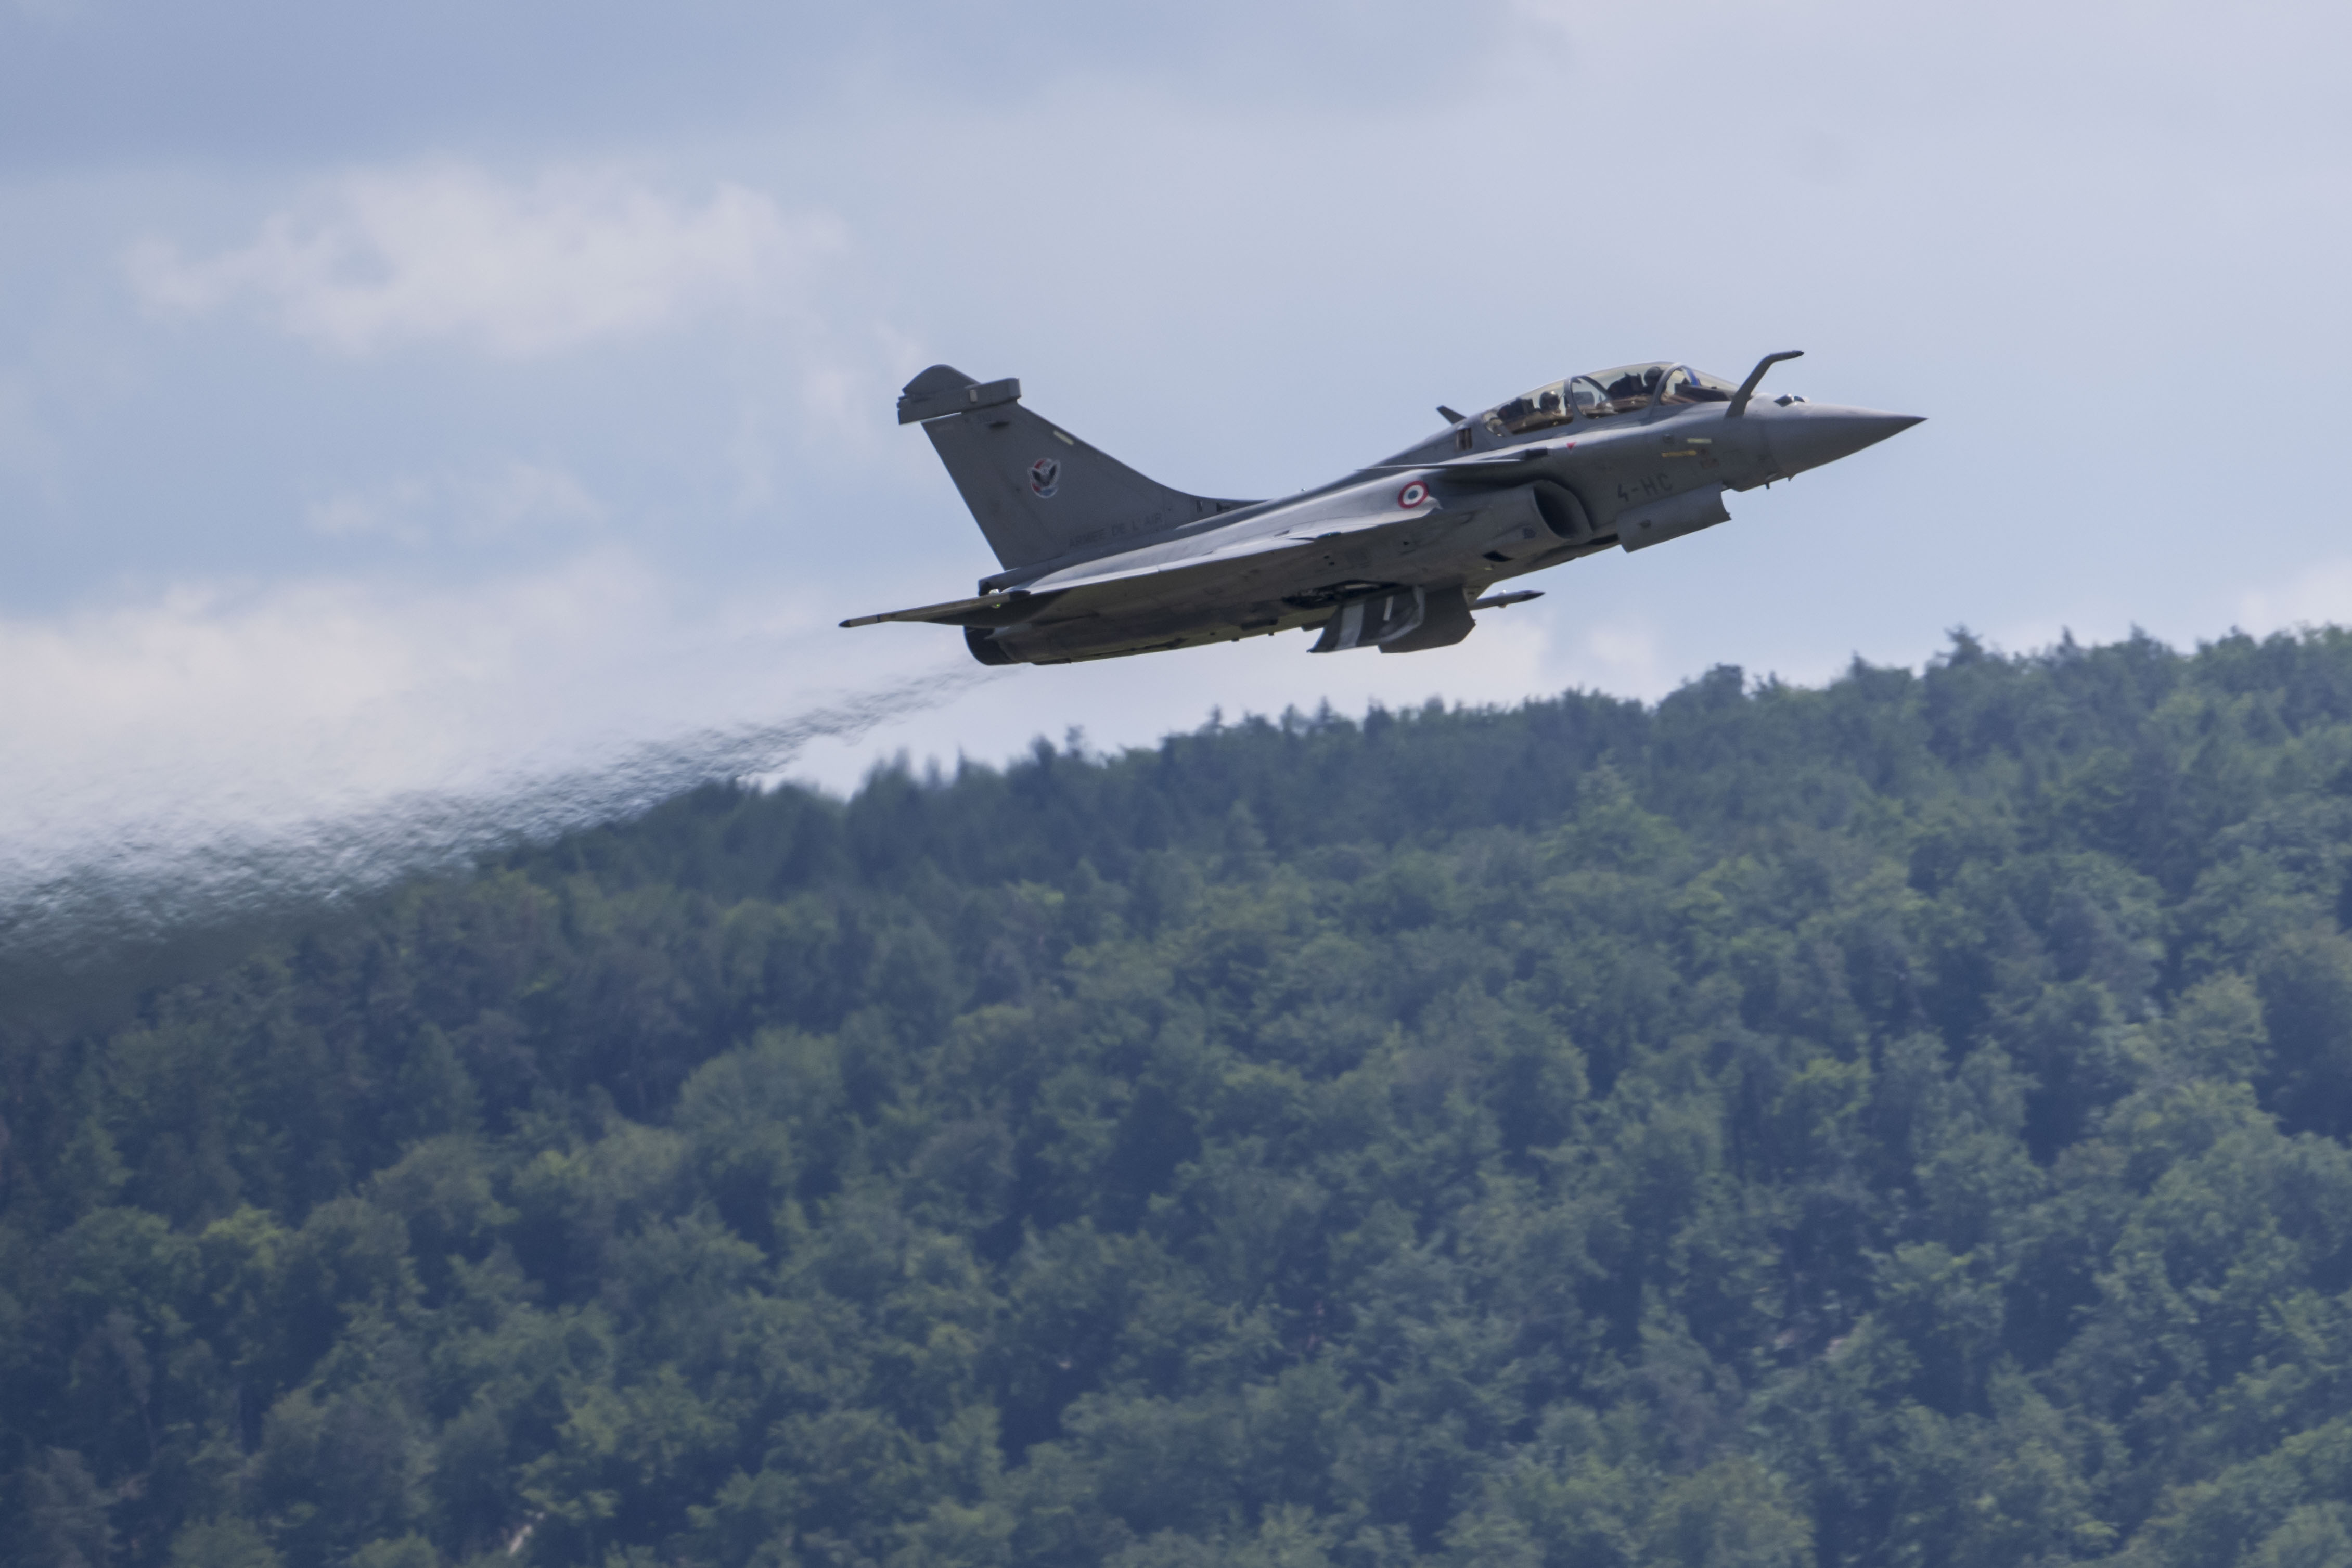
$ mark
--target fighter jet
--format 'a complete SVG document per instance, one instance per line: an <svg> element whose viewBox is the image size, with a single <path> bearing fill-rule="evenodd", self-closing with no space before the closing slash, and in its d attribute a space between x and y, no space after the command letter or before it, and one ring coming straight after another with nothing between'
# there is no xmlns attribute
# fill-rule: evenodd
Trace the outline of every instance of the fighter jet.
<svg viewBox="0 0 2352 1568"><path fill-rule="evenodd" d="M902 389L898 423L920 423L1003 569L981 580L973 598L851 618L844 627L908 621L960 627L982 664L1055 664L1155 652L1309 627L1316 654L1369 647L1399 654L1458 644L1475 629L1474 613L1539 597L1536 591L1494 592L1496 584L1610 549L1636 552L1728 521L1726 497L1850 456L1920 421L1913 416L1808 402L1793 395L1757 400L1765 372L1793 351L1766 355L1738 384L1670 361L1630 365L1561 379L1469 417L1440 405L1446 429L1387 459L1289 499L1250 500L1194 496L1151 481L1023 406L1017 378L983 383L943 363L923 371Z"/></svg>

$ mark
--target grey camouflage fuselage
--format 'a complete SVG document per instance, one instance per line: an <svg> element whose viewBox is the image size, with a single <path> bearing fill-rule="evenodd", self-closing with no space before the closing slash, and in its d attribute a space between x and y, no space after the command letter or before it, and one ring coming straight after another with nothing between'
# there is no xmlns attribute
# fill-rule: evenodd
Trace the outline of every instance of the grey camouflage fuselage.
<svg viewBox="0 0 2352 1568"><path fill-rule="evenodd" d="M1445 409L1446 430L1386 460L1293 498L1255 502L1190 495L1150 481L1022 406L1016 379L982 384L944 364L924 371L903 389L899 422L921 424L1003 565L970 599L850 619L845 627L907 620L961 627L982 663L1058 663L1161 650L1319 626L1313 652L1374 647L1399 653L1457 643L1475 626L1472 612L1535 597L1533 593L1490 595L1495 584L1611 548L1639 550L1728 521L1723 498L1841 458L1918 422L1916 417L1753 395L1766 370L1784 353L1767 356L1740 385L1664 361L1571 377L1466 418Z"/></svg>

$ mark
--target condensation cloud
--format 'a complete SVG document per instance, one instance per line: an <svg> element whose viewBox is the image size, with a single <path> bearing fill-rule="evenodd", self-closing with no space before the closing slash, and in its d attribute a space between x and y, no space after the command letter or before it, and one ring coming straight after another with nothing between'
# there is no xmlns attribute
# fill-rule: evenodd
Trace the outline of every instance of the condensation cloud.
<svg viewBox="0 0 2352 1568"><path fill-rule="evenodd" d="M937 648L884 649L863 674L845 680L815 658L824 633L752 603L729 607L681 596L626 554L606 549L545 574L460 590L401 594L331 582L252 591L186 591L61 622L0 622L0 957L85 955L171 930L360 893L408 875L642 808L701 781L779 774L814 741L843 741L955 700L991 674Z"/></svg>

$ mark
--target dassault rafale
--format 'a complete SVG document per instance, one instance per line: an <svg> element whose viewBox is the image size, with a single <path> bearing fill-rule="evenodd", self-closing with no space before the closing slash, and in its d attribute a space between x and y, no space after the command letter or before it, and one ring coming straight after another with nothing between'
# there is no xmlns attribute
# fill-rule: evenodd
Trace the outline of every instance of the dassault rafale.
<svg viewBox="0 0 2352 1568"><path fill-rule="evenodd" d="M1002 565L971 598L848 619L843 626L911 621L960 627L982 664L1055 664L1158 651L1316 627L1315 653L1369 647L1393 654L1454 645L1475 629L1474 613L1538 598L1536 591L1492 592L1497 584L1614 547L1635 552L1729 521L1723 498L1843 458L1920 421L1913 416L1755 395L1767 371L1794 351L1766 355L1738 384L1668 361L1570 376L1469 417L1441 405L1446 430L1381 462L1291 498L1258 501L1195 496L1156 484L1024 407L1017 378L983 383L944 364L924 370L902 389L898 422L921 424Z"/></svg>

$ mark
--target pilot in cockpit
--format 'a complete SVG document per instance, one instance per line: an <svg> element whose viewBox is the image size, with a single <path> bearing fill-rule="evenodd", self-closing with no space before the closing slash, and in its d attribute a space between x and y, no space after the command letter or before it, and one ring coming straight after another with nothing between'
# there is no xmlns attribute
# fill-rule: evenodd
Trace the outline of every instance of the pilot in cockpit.
<svg viewBox="0 0 2352 1568"><path fill-rule="evenodd" d="M1654 365L1637 372L1630 372L1612 382L1606 389L1607 395L1612 403L1645 398L1651 394L1663 372L1663 367Z"/></svg>

